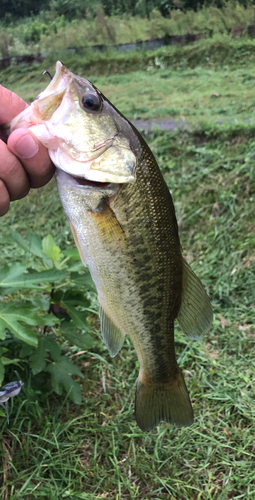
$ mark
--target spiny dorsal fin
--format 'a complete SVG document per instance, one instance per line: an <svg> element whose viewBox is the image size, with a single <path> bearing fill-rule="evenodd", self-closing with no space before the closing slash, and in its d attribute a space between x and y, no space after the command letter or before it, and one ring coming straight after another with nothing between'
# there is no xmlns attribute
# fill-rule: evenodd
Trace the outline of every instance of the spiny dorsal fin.
<svg viewBox="0 0 255 500"><path fill-rule="evenodd" d="M111 356L111 357L115 357L121 348L124 341L125 335L115 324L99 303L99 314L101 326L101 331L104 342Z"/></svg>
<svg viewBox="0 0 255 500"><path fill-rule="evenodd" d="M177 318L179 324L183 331L189 338L198 340L199 339L210 330L213 319L213 314L210 302L201 282L185 260L183 258L183 273L182 288L183 286L181 305Z"/></svg>

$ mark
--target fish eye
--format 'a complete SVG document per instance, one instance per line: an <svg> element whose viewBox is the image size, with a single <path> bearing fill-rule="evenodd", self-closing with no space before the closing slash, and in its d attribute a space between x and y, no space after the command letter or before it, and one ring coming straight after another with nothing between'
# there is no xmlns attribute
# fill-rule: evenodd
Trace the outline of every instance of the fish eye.
<svg viewBox="0 0 255 500"><path fill-rule="evenodd" d="M85 108L92 111L99 111L101 107L101 100L97 94L87 93L89 94L85 94L82 98L82 103L84 107Z"/></svg>

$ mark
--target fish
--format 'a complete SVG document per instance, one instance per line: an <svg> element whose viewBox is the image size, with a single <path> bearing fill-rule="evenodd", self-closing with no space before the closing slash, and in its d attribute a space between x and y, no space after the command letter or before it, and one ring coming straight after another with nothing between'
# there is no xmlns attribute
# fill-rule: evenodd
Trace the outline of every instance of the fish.
<svg viewBox="0 0 255 500"><path fill-rule="evenodd" d="M211 329L213 315L210 301L201 282L183 257L173 200L154 156L146 142L130 121L88 80L74 74L58 60L55 75L47 87L26 110L12 120L11 131L20 127L28 127L49 151L49 155L56 167L56 180L61 201L83 264L88 267L98 293L100 323L103 340L112 357L116 356L122 347L126 334L130 337L138 357L140 368L136 384L135 405L136 422L142 431L150 431L163 420L178 427L192 425L194 418L191 402L181 369L177 363L174 344L174 327L176 319L185 334L192 339L199 339Z"/></svg>
<svg viewBox="0 0 255 500"><path fill-rule="evenodd" d="M0 404L4 409L6 413L7 421L8 425L9 423L8 402L9 399L19 394L20 390L24 384L21 380L19 381L14 381L0 387Z"/></svg>

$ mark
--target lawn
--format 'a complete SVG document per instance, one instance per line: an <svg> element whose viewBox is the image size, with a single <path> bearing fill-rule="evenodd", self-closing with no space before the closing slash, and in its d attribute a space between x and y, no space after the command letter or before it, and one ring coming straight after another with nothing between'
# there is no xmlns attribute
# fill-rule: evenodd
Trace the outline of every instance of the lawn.
<svg viewBox="0 0 255 500"><path fill-rule="evenodd" d="M27 102L31 102L45 88L49 81L48 75L41 75L45 68L54 74L55 61L60 58L69 69L93 82L117 107L128 119L173 119L186 121L195 128L204 124L222 122L232 123L241 122L253 122L255 115L255 100L254 96L255 76L254 62L255 58L255 42L244 39L243 41L229 39L225 37L216 37L211 40L202 40L190 46L162 48L154 52L133 52L123 55L111 51L105 54L94 53L89 51L82 55L61 53L49 56L42 64L34 67L13 66L2 72L2 84L22 96Z"/></svg>
<svg viewBox="0 0 255 500"><path fill-rule="evenodd" d="M202 500L255 499L255 407L254 403L255 351L255 309L254 250L255 150L253 116L253 88L255 75L254 66L238 66L229 72L226 68L209 68L205 65L190 69L161 68L118 75L89 77L128 118L182 118L192 125L188 131L152 133L147 139L158 161L172 194L176 209L184 255L203 282L210 296L214 312L214 323L211 331L201 343L189 341L176 326L176 349L178 361L184 372L195 414L195 422L190 428L177 429L163 422L154 430L144 435L134 421L134 395L139 362L128 338L119 354L112 360L100 339L99 322L96 312L90 312L89 328L94 337L93 349L83 352L76 346L62 351L80 368L84 378L74 377L82 388L82 402L77 406L64 394L60 396L53 392L47 381L47 373L37 374L35 383L25 353L18 366L9 367L8 380L19 376L25 383L19 396L13 399L9 427L3 413L1 418L2 428L2 498L11 500L54 499L87 499ZM51 233L62 251L75 247L56 192L56 187L53 180L47 187L33 192L24 200L13 203L10 211L1 221L1 263L26 262L29 267L37 266L36 258L19 247L10 236L10 226L24 236L28 228L42 238ZM45 80L11 83L7 72L6 85L30 100L45 84ZM92 291L88 291L92 311L96 311L96 298Z"/></svg>

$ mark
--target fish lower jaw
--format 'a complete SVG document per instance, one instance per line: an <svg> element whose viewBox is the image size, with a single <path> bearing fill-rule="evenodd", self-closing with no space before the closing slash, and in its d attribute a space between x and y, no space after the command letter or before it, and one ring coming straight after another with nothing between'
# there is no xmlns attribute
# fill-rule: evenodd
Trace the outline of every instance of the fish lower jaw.
<svg viewBox="0 0 255 500"><path fill-rule="evenodd" d="M118 185L122 183L120 178L120 182L115 182L119 180L114 174L100 170L92 168L90 168L93 161L93 159L89 159L83 162L79 161L72 157L72 155L68 155L66 151L65 151L59 147L49 151L50 158L59 171L63 171L69 178L73 180L72 185L78 186L82 186L95 189L105 189L111 186Z"/></svg>
<svg viewBox="0 0 255 500"><path fill-rule="evenodd" d="M118 185L113 183L107 182L94 181L92 180L87 179L83 176L81 176L73 175L59 168L56 168L56 177L59 178L66 183L66 184L71 185L74 187L78 187L96 190L106 190L110 189L111 191L115 191L118 187Z"/></svg>
<svg viewBox="0 0 255 500"><path fill-rule="evenodd" d="M101 188L106 188L112 184L108 182L101 182L89 180L83 177L78 177L72 176L77 182L80 186L84 186L90 188L98 188L103 189Z"/></svg>

